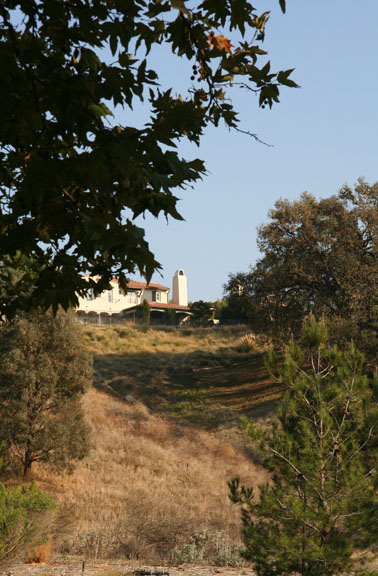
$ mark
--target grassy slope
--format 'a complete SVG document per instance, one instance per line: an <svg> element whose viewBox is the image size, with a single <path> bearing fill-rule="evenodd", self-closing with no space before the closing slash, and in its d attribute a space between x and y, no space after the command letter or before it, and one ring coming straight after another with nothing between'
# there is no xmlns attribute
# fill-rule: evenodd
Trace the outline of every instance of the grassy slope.
<svg viewBox="0 0 378 576"><path fill-rule="evenodd" d="M39 485L57 497L61 504L66 526L55 544L60 552L77 553L97 559L113 556L136 559L141 563L199 561L237 564L241 561L237 553L240 542L240 511L228 501L226 480L238 474L243 484L256 487L268 477L254 462L245 446L245 439L238 429L238 418L242 413L267 417L280 391L269 383L263 367L261 349L244 337L247 329L165 331L122 328L97 329L86 328L83 335L95 356L96 386L87 393L83 402L87 419L91 427L93 448L90 455L70 474L53 473L42 466L33 468L33 476ZM135 405L121 398L130 393L139 400Z"/></svg>
<svg viewBox="0 0 378 576"><path fill-rule="evenodd" d="M238 420L242 413L264 415L280 391L269 384L263 367L261 350L255 344L244 341L245 329L140 330L110 327L104 330L85 328L84 337L95 356L96 386L85 395L84 402L85 412L92 429L93 448L90 456L80 463L72 474L58 475L37 466L33 472L37 482L58 496L70 526L58 545L60 550L99 557L118 554L151 562L197 560L237 562L236 550L240 542L240 511L228 501L226 480L238 474L245 484L257 486L265 477L264 472L252 463L242 435L238 430ZM135 404L123 400L128 393L139 401Z"/></svg>
<svg viewBox="0 0 378 576"><path fill-rule="evenodd" d="M271 412L272 403L279 395L280 389L270 381L263 365L263 347L248 341L248 333L245 327L232 328L169 330L139 330L127 328L109 328L105 331L87 327L86 336L88 344L95 356L96 382L108 390L112 389L122 397L129 394L142 401L155 412L172 414L181 422L195 424L212 428L227 424L235 425L242 414L261 416Z"/></svg>

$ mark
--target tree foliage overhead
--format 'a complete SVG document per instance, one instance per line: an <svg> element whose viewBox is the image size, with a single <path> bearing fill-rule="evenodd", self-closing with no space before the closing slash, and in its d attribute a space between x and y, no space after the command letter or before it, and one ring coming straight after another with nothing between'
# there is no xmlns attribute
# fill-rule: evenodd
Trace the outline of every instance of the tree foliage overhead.
<svg viewBox="0 0 378 576"><path fill-rule="evenodd" d="M278 409L278 421L269 428L259 429L251 423L247 424L252 438L266 468L271 474L271 481L259 487L259 494L239 485L237 478L230 482L231 498L243 505L244 556L255 563L258 576L272 576L298 574L309 576L328 576L345 573L353 562L352 552L376 542L378 531L378 501L377 404L378 380L373 387L364 373L364 357L352 344L343 354L335 347L326 347L327 332L324 323L318 323L310 316L304 327L302 348L294 343L287 347L282 367L277 369L277 358L273 352L268 356L267 365L272 377L285 385L286 391Z"/></svg>
<svg viewBox="0 0 378 576"><path fill-rule="evenodd" d="M194 183L205 174L204 163L198 159L186 160L180 156L177 145L184 138L198 145L206 124L218 125L221 120L230 128L238 128L237 114L227 96L227 88L234 84L258 92L261 107L278 102L280 85L296 86L290 78L291 70L272 72L261 46L269 13L258 14L247 0L206 0L186 6L184 0L9 0L0 4L0 257L6 264L1 281L11 285L20 253L29 260L29 270L18 287L19 298L2 298L0 311L10 316L19 308L24 309L39 305L45 308L60 303L65 309L89 288L81 278L83 271L102 278L93 288L101 292L116 273L124 283L127 274L138 270L149 279L159 265L134 218L146 212L182 219L176 208L176 191ZM175 55L189 61L192 66L192 85L187 94L174 94L172 87L159 86L158 70L151 68L150 57L155 45L164 45ZM131 125L134 102L148 100L150 119L141 127ZM124 125L118 124L110 109L118 106L126 110L131 121Z"/></svg>
<svg viewBox="0 0 378 576"><path fill-rule="evenodd" d="M74 321L72 315L60 312L57 316L37 310L20 316L11 323L3 323L0 328L0 439L4 444L4 450L8 461L17 461L26 477L34 461L49 462L63 468L69 466L71 461L85 456L89 448L89 431L84 421L80 400L81 396L91 381L92 373L92 361L84 347L78 325Z"/></svg>
<svg viewBox="0 0 378 576"><path fill-rule="evenodd" d="M310 312L342 323L349 336L356 336L359 332L368 334L371 347L376 346L378 333L378 184L370 185L361 180L353 189L346 186L336 196L318 200L306 193L297 201L279 200L269 214L271 221L258 230L258 244L263 256L248 273L231 275L226 288L230 305L262 328L286 334L290 330L298 334L303 318Z"/></svg>

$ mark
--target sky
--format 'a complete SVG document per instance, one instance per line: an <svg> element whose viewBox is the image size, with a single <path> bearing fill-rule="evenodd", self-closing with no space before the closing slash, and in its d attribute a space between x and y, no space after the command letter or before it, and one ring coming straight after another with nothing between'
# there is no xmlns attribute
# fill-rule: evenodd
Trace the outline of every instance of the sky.
<svg viewBox="0 0 378 576"><path fill-rule="evenodd" d="M271 109L259 109L256 97L236 87L232 89L231 95L240 118L240 127L258 134L259 138L272 146L265 146L246 136L221 127L207 129L198 150L183 143L179 150L184 157L201 157L205 162L209 174L192 189L180 190L178 207L186 222L147 217L138 223L146 230L146 238L162 267L162 275L155 274L152 280L170 286L176 269L182 268L187 276L189 300L215 301L223 296L223 287L230 273L246 272L260 256L256 242L257 227L269 221L268 213L280 197L296 201L305 190L318 198L332 196L346 183L352 186L360 176L370 183L378 181L378 140L377 121L378 99L378 0L287 0L287 14L281 14L277 0L260 0L252 3L261 11L272 10L263 47L269 54L272 70L295 68L292 78L300 85L300 89L282 88L280 102ZM179 58L170 59L165 53L154 56L162 83L180 92L186 80L187 71ZM143 116L143 110L134 112Z"/></svg>

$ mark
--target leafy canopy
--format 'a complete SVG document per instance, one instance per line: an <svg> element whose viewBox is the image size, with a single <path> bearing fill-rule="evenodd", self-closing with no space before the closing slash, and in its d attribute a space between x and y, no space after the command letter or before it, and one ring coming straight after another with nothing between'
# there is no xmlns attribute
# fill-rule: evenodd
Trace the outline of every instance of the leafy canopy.
<svg viewBox="0 0 378 576"><path fill-rule="evenodd" d="M231 275L225 288L231 311L251 321L256 329L268 330L286 336L289 331L299 334L303 317L311 312L318 316L324 315L333 322L334 327L340 325L339 333L344 332L346 338L365 338L364 344L373 352L377 352L378 322L378 184L370 185L361 179L353 189L346 186L335 196L318 200L306 192L295 202L280 199L269 213L270 222L260 227L258 234L258 244L263 256L249 272Z"/></svg>
<svg viewBox="0 0 378 576"><path fill-rule="evenodd" d="M378 525L377 425L378 419L377 400L378 380L373 387L364 372L364 357L352 344L344 353L326 345L327 331L324 323L318 323L312 315L307 320L302 333L303 346L292 342L286 349L283 363L279 367L275 353L268 354L267 366L273 379L284 384L286 391L277 411L278 420L269 427L259 428L248 422L247 426L264 466L271 473L271 481L260 486L258 495L253 490L239 485L238 478L230 482L231 499L243 505L244 556L254 562L258 576L273 576L295 574L311 576L330 576L345 572L353 564L352 553L357 549L376 542Z"/></svg>
<svg viewBox="0 0 378 576"><path fill-rule="evenodd" d="M10 317L19 309L62 305L64 309L77 302L77 293L83 295L89 285L81 277L83 271L102 278L91 287L98 293L106 288L112 276L117 275L125 286L127 274L138 270L148 279L159 266L144 237L144 230L135 223L135 218L144 213L182 219L176 208L176 191L194 183L206 173L201 159L186 160L180 156L177 145L184 138L198 146L205 126L223 121L229 128L238 128L237 115L227 95L227 88L234 83L258 93L260 107L279 102L279 85L296 86L290 78L291 70L272 72L261 46L270 12L259 15L247 0L206 0L186 6L183 0L10 0L0 6L0 256L3 265L2 282L14 292L13 276L21 254L28 262L25 278L18 281L17 296L10 300L3 294L0 303L0 312ZM172 88L159 86L158 71L150 66L150 55L155 45L165 45L172 53L193 64L192 85L186 95L174 95ZM151 116L143 127L132 126L132 111L135 101L146 101ZM110 110L118 106L129 112L127 123L120 126Z"/></svg>

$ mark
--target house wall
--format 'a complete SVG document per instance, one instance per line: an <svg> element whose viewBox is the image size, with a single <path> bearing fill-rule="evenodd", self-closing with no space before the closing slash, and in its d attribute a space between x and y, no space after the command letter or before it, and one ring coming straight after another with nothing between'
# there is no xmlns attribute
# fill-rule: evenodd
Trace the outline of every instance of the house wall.
<svg viewBox="0 0 378 576"><path fill-rule="evenodd" d="M129 292L125 294L119 288L118 282L112 280L109 284L113 287L110 291L106 290L96 297L90 300L90 294L83 298L79 296L79 304L77 311L86 313L93 312L99 314L103 313L110 314L117 314L130 307L141 303L145 299L149 302L158 301L164 303L168 303L168 296L169 290L165 290L142 289L137 292Z"/></svg>
<svg viewBox="0 0 378 576"><path fill-rule="evenodd" d="M143 289L143 293L141 296L140 301L141 303L145 299L149 302L153 302L168 303L168 297L169 291L154 290L150 289L145 289L144 291Z"/></svg>

